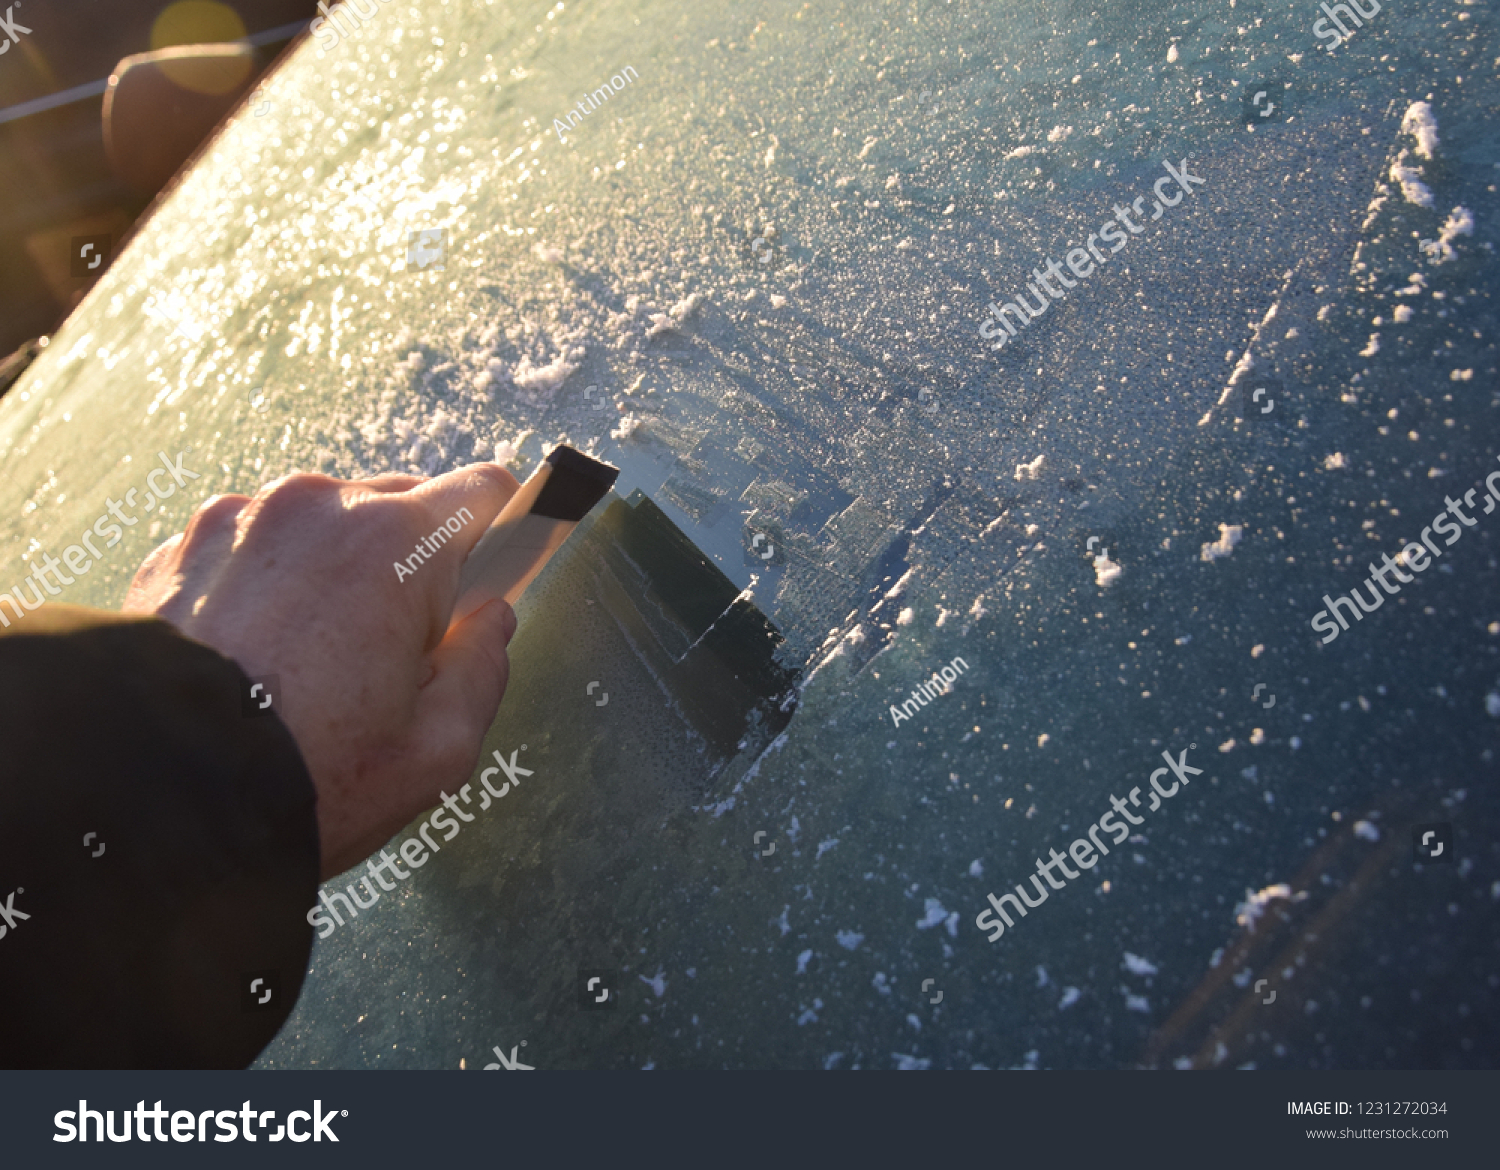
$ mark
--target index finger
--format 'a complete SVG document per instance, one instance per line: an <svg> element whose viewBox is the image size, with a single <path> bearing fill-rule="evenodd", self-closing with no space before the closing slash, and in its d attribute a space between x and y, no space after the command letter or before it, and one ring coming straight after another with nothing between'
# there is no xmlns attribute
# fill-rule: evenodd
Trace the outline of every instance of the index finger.
<svg viewBox="0 0 1500 1170"><path fill-rule="evenodd" d="M408 499L422 504L432 523L447 526L447 531L453 534L452 546L459 551L450 562L455 571L500 512L520 488L519 481L508 471L495 463L475 463L440 475L402 494ZM455 532L450 520L456 520L462 527Z"/></svg>
<svg viewBox="0 0 1500 1170"><path fill-rule="evenodd" d="M413 551L418 560L432 562L416 584L426 623L426 649L430 649L440 641L449 623L456 598L461 567L478 541L520 486L514 476L497 464L480 463L453 470L405 492L386 494L385 500L398 500L415 511L416 522L410 527L417 544Z"/></svg>

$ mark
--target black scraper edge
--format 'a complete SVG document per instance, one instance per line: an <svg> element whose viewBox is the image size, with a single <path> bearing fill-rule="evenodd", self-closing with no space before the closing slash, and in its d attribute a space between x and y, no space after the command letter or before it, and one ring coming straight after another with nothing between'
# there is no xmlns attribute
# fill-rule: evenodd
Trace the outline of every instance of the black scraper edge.
<svg viewBox="0 0 1500 1170"><path fill-rule="evenodd" d="M609 492L619 474L618 468L594 459L566 445L559 445L547 457L547 462L552 465L552 470L530 511L531 515L577 523Z"/></svg>

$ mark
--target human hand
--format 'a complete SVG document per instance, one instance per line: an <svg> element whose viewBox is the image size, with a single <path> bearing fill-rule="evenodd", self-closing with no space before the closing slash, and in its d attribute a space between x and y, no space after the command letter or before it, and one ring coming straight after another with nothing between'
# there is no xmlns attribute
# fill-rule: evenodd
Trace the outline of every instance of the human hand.
<svg viewBox="0 0 1500 1170"><path fill-rule="evenodd" d="M149 554L129 587L123 612L156 615L236 661L248 675L279 674L283 719L296 739L316 788L324 879L361 861L470 774L509 679L507 647L517 621L510 605L496 600L450 627L462 561L519 486L514 476L495 464L474 464L429 480L399 474L352 482L314 474L294 474L265 486L253 496L223 495L203 503L185 528ZM440 543L437 530L455 516L459 531Z"/></svg>

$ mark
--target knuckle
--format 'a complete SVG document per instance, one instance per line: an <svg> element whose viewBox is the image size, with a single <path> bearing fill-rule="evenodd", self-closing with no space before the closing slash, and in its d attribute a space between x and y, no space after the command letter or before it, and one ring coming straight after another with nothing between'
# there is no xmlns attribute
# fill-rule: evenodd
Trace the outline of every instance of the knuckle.
<svg viewBox="0 0 1500 1170"><path fill-rule="evenodd" d="M155 584L168 570L174 561L175 556L184 544L185 539L183 534L175 534L150 551L142 561L135 574L132 583L143 588Z"/></svg>
<svg viewBox="0 0 1500 1170"><path fill-rule="evenodd" d="M479 470L481 475L490 479L506 490L513 490L519 486L519 482L516 476L504 467L494 463L479 464Z"/></svg>
<svg viewBox="0 0 1500 1170"><path fill-rule="evenodd" d="M237 494L213 496L203 503L192 515L181 538L185 546L192 546L233 526L243 508L250 502L249 497Z"/></svg>
<svg viewBox="0 0 1500 1170"><path fill-rule="evenodd" d="M299 510L332 494L336 494L343 485L340 481L320 473L295 472L264 485L254 497L258 512L289 510Z"/></svg>
<svg viewBox="0 0 1500 1170"><path fill-rule="evenodd" d="M216 520L227 516L232 518L250 501L250 497L238 493L213 496L205 501L195 513L195 519Z"/></svg>
<svg viewBox="0 0 1500 1170"><path fill-rule="evenodd" d="M514 475L499 464L491 463L477 463L466 468L464 482L469 487L495 491L507 498L520 488L520 483Z"/></svg>
<svg viewBox="0 0 1500 1170"><path fill-rule="evenodd" d="M342 482L325 475L314 473L294 473L263 485L255 494L241 516L239 523L246 540L253 533L256 539L274 539L313 526L326 528L331 538L347 528L347 523L326 523L331 519L341 519L345 511Z"/></svg>
<svg viewBox="0 0 1500 1170"><path fill-rule="evenodd" d="M186 542L186 536L183 532L171 536L150 551L142 562L141 571L153 573L161 569L164 564L172 559L174 555Z"/></svg>

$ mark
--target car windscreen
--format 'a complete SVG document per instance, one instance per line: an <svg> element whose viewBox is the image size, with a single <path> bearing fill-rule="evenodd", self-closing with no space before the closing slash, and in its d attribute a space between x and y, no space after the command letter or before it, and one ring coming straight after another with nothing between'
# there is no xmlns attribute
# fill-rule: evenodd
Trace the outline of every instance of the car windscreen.
<svg viewBox="0 0 1500 1170"><path fill-rule="evenodd" d="M1493 296L1494 14L1483 6L1382 6L1342 36L1316 5L979 4L371 3L368 18L341 5L223 130L0 405L0 550L10 573L133 488L163 451L201 476L152 508L66 600L117 607L137 564L205 499L304 469L350 478L498 460L522 477L561 441L620 467L620 480L520 602L509 689L475 771L513 785L389 892L346 874L327 882L310 978L263 1067L481 1067L497 1048L543 1067L1468 1067L1495 1052L1495 719L1500 716L1500 461Z"/></svg>

